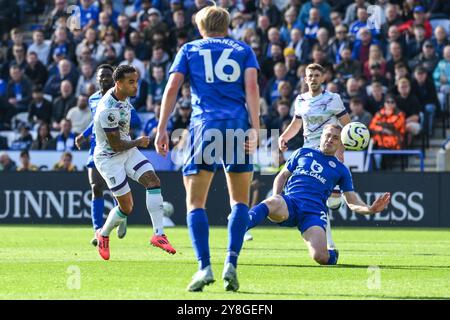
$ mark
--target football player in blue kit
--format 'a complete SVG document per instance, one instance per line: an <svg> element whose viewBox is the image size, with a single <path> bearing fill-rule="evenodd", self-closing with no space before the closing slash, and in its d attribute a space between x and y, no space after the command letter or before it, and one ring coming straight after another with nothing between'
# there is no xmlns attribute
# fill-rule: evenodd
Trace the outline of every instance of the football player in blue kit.
<svg viewBox="0 0 450 320"><path fill-rule="evenodd" d="M334 187L339 184L344 196L345 201L351 210L361 214L372 214L383 211L390 202L390 193L385 193L379 197L370 205L362 202L354 191L351 174L347 167L335 157L336 150L341 146L340 136L341 128L338 124L329 124L324 127L319 148L300 148L291 155L284 168L275 178L273 186L273 195L248 211L250 218L249 229L254 227L263 221L267 217L273 222L285 227L297 227L301 233L309 251L310 256L318 263L324 265L333 265L337 263L338 257L337 250L327 248L326 230L327 220L327 207L326 202Z"/></svg>
<svg viewBox="0 0 450 320"><path fill-rule="evenodd" d="M253 175L253 168L250 155L256 150L259 127L259 90L257 82L257 74L259 67L255 54L247 44L227 37L230 18L228 11L216 6L208 6L196 13L196 23L203 38L185 44L178 52L171 67L169 80L163 96L160 120L155 141L156 150L164 156L168 153L169 139L166 127L175 104L179 89L188 76L191 87L192 105L193 109L190 126L190 153L183 166L184 183L186 191L187 215L187 223L194 251L199 262L199 268L186 290L191 291L202 291L205 286L214 282L210 259L209 240L209 228L205 206L210 185L215 171L224 166L230 200L231 213L228 222L228 239L227 254L222 275L225 291L236 291L239 287L236 270L238 256L241 249L249 218L248 211L250 185ZM216 132L222 136L218 139L223 141L214 155L204 157L212 145L217 145ZM228 134L230 131L236 134L231 140ZM241 132L237 142L233 141Z"/></svg>
<svg viewBox="0 0 450 320"><path fill-rule="evenodd" d="M92 197L91 208L91 216L94 232L102 227L104 221L103 217L104 213L104 191L108 189L106 183L96 168L94 163L93 156L96 143L95 140L95 132L93 129L93 122L92 120L88 127L80 134L76 138L75 143L79 150L81 148L83 143L89 139L90 144L89 155L86 166L88 169L89 182L91 186ZM114 70L112 66L108 64L102 64L97 69L97 83L99 84L100 90L89 97L88 103L93 117L94 117L98 103L102 97L108 90L114 86L114 81L112 76ZM127 221L125 219L119 226L117 230L117 235L121 240L126 234ZM141 122L137 114L136 110L132 110L131 119L131 127L139 126ZM91 241L91 245L97 246L97 239L94 237Z"/></svg>

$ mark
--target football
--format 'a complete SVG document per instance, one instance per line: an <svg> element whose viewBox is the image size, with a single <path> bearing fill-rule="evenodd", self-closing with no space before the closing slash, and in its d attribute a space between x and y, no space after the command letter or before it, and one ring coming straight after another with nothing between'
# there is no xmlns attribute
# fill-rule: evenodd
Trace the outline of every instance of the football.
<svg viewBox="0 0 450 320"><path fill-rule="evenodd" d="M363 123L357 122L351 122L344 126L341 133L341 140L346 150L350 150L357 151L364 150L368 146L370 138L370 133L367 127Z"/></svg>
<svg viewBox="0 0 450 320"><path fill-rule="evenodd" d="M171 217L174 212L174 207L171 202L164 201L163 204L163 213L165 217Z"/></svg>

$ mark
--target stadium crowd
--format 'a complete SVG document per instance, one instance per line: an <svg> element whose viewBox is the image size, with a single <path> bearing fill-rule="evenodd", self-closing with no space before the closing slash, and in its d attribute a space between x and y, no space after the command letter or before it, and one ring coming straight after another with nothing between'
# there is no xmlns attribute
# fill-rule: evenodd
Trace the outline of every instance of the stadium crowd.
<svg viewBox="0 0 450 320"><path fill-rule="evenodd" d="M326 70L324 89L339 93L353 121L360 121L370 128L376 148L401 149L413 146L420 136L433 136L437 118L448 117L450 85L450 0L309 0L218 0L217 5L227 8L231 15L229 36L248 43L256 54L260 65L259 79L261 114L261 127L283 131L292 120L295 96L306 91L304 80L306 64L320 63ZM172 59L183 44L200 37L194 20L196 11L211 3L205 0L91 0L69 1L22 0L17 2L0 0L0 21L2 36L0 48L0 150L53 150L68 152L76 150L74 139L92 120L87 98L98 89L95 75L96 67L105 63L113 65L134 64L140 76L138 93L131 101L141 118L141 123L133 128L133 135L147 134L154 138L159 116L160 105ZM187 128L191 111L189 83L184 83L169 129ZM30 40L22 25L27 9L46 17L45 23L32 30ZM291 150L303 145L300 134L288 143ZM17 138L10 144L1 132L17 131ZM79 19L75 19L71 5L78 5ZM2 158L0 163L4 171L11 167ZM64 167L64 157L71 153L64 153L59 167Z"/></svg>

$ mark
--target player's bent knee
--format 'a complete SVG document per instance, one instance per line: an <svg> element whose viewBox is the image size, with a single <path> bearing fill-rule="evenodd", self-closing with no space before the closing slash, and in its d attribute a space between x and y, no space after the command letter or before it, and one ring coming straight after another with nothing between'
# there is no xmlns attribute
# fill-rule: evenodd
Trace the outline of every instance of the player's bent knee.
<svg viewBox="0 0 450 320"><path fill-rule="evenodd" d="M160 180L154 171L147 171L139 178L139 182L146 188L159 188L161 184L160 181Z"/></svg>

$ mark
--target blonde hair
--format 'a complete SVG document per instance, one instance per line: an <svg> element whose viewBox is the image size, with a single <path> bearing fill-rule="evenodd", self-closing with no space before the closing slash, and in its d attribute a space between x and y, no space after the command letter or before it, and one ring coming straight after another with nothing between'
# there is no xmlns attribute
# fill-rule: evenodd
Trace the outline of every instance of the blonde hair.
<svg viewBox="0 0 450 320"><path fill-rule="evenodd" d="M214 6L207 6L198 12L195 17L195 21L199 29L203 31L206 35L223 34L227 34L230 23L230 16L227 10L220 7Z"/></svg>

